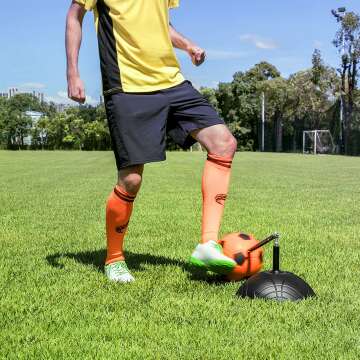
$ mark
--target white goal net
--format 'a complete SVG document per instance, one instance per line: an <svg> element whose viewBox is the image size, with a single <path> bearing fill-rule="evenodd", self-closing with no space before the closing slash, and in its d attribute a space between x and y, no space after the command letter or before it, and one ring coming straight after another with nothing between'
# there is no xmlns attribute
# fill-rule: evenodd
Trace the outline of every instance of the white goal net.
<svg viewBox="0 0 360 360"><path fill-rule="evenodd" d="M311 131L303 131L303 154L331 154L335 152L335 147L333 139L331 134L329 130L315 130Z"/></svg>

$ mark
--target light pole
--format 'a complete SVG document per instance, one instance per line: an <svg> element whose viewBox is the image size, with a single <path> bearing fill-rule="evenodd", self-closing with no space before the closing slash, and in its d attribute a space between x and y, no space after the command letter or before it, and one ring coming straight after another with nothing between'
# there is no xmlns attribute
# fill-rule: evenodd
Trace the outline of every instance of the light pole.
<svg viewBox="0 0 360 360"><path fill-rule="evenodd" d="M264 152L265 150L265 94L266 93L262 92L262 130L261 137L262 135L261 142L261 151Z"/></svg>
<svg viewBox="0 0 360 360"><path fill-rule="evenodd" d="M342 85L340 97L340 120L339 133L340 153L344 153L344 147L345 147L343 135L344 129L344 102L343 93L345 90ZM345 7L341 7L336 10L332 10L332 14L336 19L338 23L342 22L345 12L346 14L346 9ZM342 33L342 42L341 55L343 59L345 52L345 35L346 34Z"/></svg>

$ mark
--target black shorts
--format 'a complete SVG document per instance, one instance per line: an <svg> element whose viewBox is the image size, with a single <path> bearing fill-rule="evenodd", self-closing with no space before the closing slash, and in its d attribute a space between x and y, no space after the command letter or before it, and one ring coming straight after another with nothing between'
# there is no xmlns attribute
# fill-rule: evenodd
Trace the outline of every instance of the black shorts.
<svg viewBox="0 0 360 360"><path fill-rule="evenodd" d="M118 169L134 165L166 160L166 133L170 135L175 142L183 148L187 149L196 142L189 134L195 130L204 128L224 123L215 110L201 94L193 87L188 80L174 87L150 93L118 93L110 95L105 98L105 103L112 143Z"/></svg>

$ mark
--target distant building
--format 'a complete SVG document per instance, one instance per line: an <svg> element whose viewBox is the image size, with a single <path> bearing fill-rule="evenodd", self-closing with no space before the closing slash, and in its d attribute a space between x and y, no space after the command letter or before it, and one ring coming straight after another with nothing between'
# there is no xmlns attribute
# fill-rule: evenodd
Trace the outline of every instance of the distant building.
<svg viewBox="0 0 360 360"><path fill-rule="evenodd" d="M44 101L44 93L33 91L31 92L33 93L28 93L26 94L30 94L37 98L39 101L39 102L43 103Z"/></svg>
<svg viewBox="0 0 360 360"><path fill-rule="evenodd" d="M63 112L70 108L78 106L79 105L68 104L59 103L55 104L55 105L57 112Z"/></svg>
<svg viewBox="0 0 360 360"><path fill-rule="evenodd" d="M8 98L10 98L18 94L19 92L20 91L16 88L9 88L8 93Z"/></svg>
<svg viewBox="0 0 360 360"><path fill-rule="evenodd" d="M31 95L37 98L41 103L44 102L44 93L35 91L19 91L19 89L14 87L13 88L9 88L7 93L3 92L0 93L0 97L6 98L9 99L18 94L26 94Z"/></svg>
<svg viewBox="0 0 360 360"><path fill-rule="evenodd" d="M31 117L31 118L33 122L33 124L37 124L38 121L44 114L40 112L34 111L26 111L25 114L27 116Z"/></svg>
<svg viewBox="0 0 360 360"><path fill-rule="evenodd" d="M30 129L35 127L40 118L44 115L43 113L34 111L27 111L26 110L25 115L28 116L32 119L32 124L30 127ZM32 143L32 136L30 135L26 137L24 137L24 145L31 145ZM46 136L45 132L44 134L40 134L41 137L43 138L47 137Z"/></svg>

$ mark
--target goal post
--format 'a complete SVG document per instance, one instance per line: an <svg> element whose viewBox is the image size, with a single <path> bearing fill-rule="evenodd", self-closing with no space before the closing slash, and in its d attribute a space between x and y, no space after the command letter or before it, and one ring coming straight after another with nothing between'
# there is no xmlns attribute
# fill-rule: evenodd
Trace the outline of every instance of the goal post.
<svg viewBox="0 0 360 360"><path fill-rule="evenodd" d="M315 154L313 155L322 154L333 154L335 150L335 145L330 130L313 130L311 131L303 131L303 154Z"/></svg>

